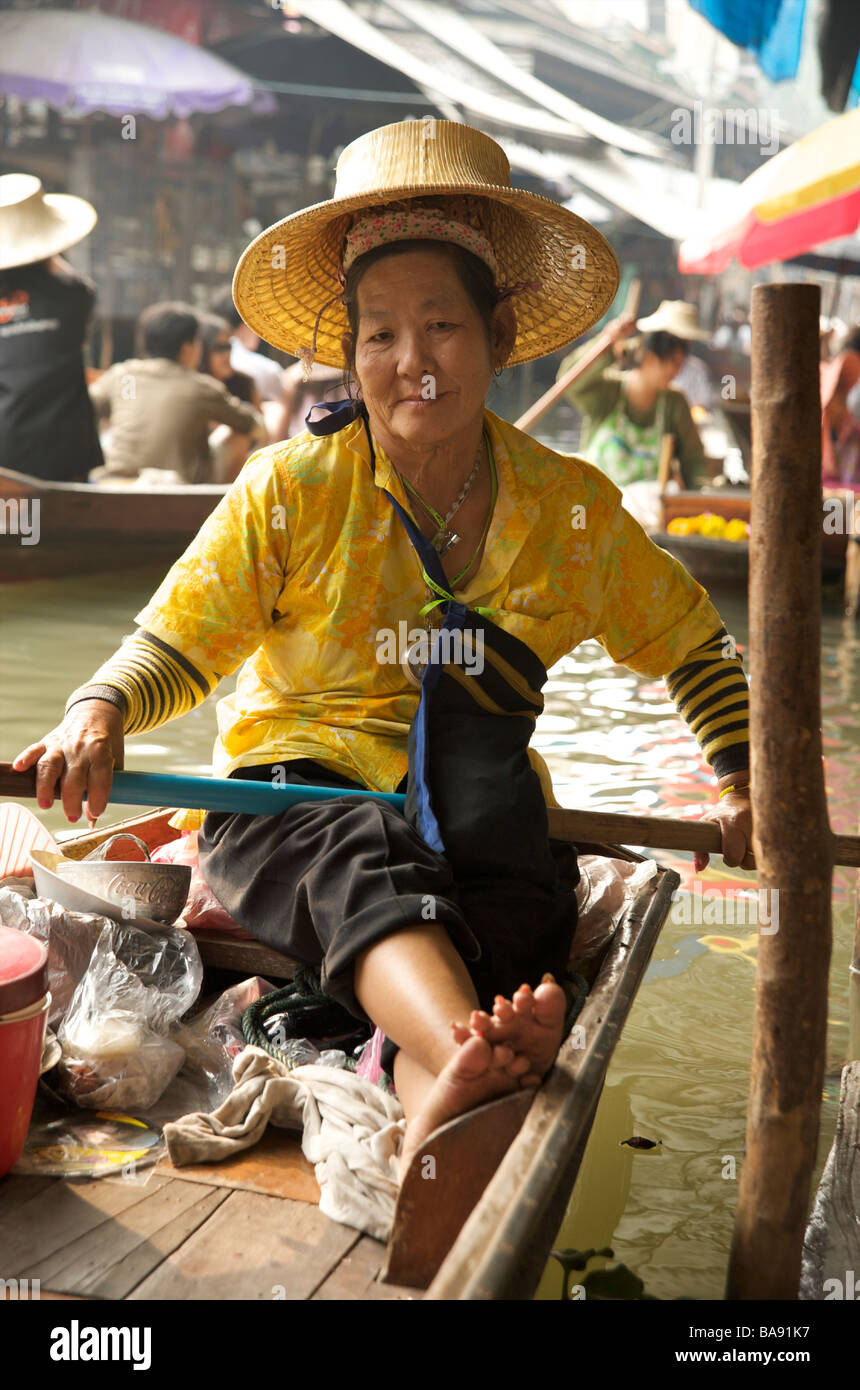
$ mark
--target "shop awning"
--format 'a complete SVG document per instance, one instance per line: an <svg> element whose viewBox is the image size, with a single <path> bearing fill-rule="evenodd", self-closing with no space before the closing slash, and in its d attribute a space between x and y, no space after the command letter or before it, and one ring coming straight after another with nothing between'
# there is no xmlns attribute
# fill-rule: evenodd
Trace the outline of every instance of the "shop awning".
<svg viewBox="0 0 860 1390"><path fill-rule="evenodd" d="M535 105L530 95L520 101L509 95L512 85L507 60L502 75L484 67L469 49L483 37L470 25L467 51L454 51L443 41L443 31L457 16L447 7L439 20L440 30L431 35L422 25L421 44L413 37L402 42L365 19L341 0L290 0L291 6L315 24L406 75L434 100L437 96L497 126L583 142L593 133L573 110L564 116L549 111L545 105ZM625 132L606 121L603 138L609 138L610 130L617 131L619 140L626 147L632 140L638 148L647 138ZM516 90L525 96L522 84ZM422 20L427 19L426 12L422 10ZM592 125L596 118L588 113ZM494 54L500 52L490 43Z"/></svg>

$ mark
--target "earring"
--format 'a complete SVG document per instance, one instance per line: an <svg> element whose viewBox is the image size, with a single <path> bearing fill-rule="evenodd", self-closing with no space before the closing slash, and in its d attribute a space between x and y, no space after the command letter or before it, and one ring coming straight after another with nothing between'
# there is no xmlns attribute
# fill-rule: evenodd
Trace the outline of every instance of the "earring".
<svg viewBox="0 0 860 1390"><path fill-rule="evenodd" d="M498 365L494 370L493 374L496 379L501 377L504 369L502 365Z"/></svg>

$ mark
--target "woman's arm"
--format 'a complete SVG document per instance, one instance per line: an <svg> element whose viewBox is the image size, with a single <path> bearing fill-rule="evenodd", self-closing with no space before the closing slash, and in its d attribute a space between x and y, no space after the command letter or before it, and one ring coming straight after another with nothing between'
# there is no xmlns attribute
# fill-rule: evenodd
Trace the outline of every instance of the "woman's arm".
<svg viewBox="0 0 860 1390"><path fill-rule="evenodd" d="M682 665L666 676L667 689L679 712L695 735L717 778L718 801L702 817L719 823L723 839L722 857L728 866L750 867L749 856L752 843L752 827L749 796L749 690L741 659L736 654L733 640L722 627L711 639L692 651ZM697 873L707 866L708 854L696 854L694 867Z"/></svg>
<svg viewBox="0 0 860 1390"><path fill-rule="evenodd" d="M124 735L147 732L197 706L215 689L219 678L213 671L201 671L179 653L149 633L139 630L95 673L91 681L70 695L62 722L46 736L20 753L13 764L18 771L37 765L37 797L41 808L50 809L59 789L68 820L79 819L85 794L88 818L95 819L105 810L114 769L123 767Z"/></svg>
<svg viewBox="0 0 860 1390"><path fill-rule="evenodd" d="M141 627L87 683L70 697L65 718L54 730L19 754L14 766L20 770L36 765L40 805L51 806L59 788L68 819L78 819L84 795L89 816L101 815L108 798L113 768L122 766L123 733L150 730L194 707L258 648L278 616L277 603L284 585L289 546L291 508L285 473L277 469L267 449L253 458L137 619Z"/></svg>

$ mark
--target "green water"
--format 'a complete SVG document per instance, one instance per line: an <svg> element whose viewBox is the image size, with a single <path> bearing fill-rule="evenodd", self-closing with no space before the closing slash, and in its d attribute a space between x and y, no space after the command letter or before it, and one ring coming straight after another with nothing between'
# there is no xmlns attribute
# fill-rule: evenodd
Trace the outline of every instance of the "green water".
<svg viewBox="0 0 860 1390"><path fill-rule="evenodd" d="M613 1060L580 1179L557 1243L560 1247L611 1247L659 1299L722 1297L737 1185L729 1158L739 1173L743 1151L755 969L754 926L697 926L668 920ZM564 804L677 815L712 800L712 779L686 726L678 719L661 683L644 681L611 663L599 647L588 643L554 669L535 741L550 765L559 798ZM0 591L4 659L0 668L1 757L8 758L59 720L66 696L114 650L161 577L159 571L138 572L7 586ZM822 649L822 688L831 821L834 830L853 833L857 827L860 640L836 617L825 617ZM853 914L851 872L834 875L834 936L826 1097L823 1103L819 1168L835 1129L838 1076L847 1048L847 993ZM157 732L129 740L126 765L142 771L207 772L214 733L214 700ZM735 602L720 605L728 627L742 645L746 641L745 608ZM703 883L754 884L754 877L719 865L707 870ZM561 1290L561 1272L551 1261L538 1296L557 1299ZM634 1133L663 1142L649 1153L620 1146ZM659 859L691 878L691 856L660 853ZM42 817L53 832L68 828L57 808ZM722 950L701 941L704 936L722 936Z"/></svg>

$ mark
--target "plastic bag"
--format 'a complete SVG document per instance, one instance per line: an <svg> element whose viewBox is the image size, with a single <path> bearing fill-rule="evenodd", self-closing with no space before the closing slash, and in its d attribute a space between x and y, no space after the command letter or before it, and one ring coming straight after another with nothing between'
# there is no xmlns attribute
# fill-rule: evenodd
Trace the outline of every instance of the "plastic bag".
<svg viewBox="0 0 860 1390"><path fill-rule="evenodd" d="M185 1051L185 1060L181 1071L164 1102L179 1101L180 1090L183 1097L182 1106L172 1118L193 1110L207 1112L217 1109L233 1088L233 1062L246 1045L241 1026L242 1013L251 1003L274 990L276 986L256 975L225 990L217 999L188 1022L181 1024L173 1036Z"/></svg>
<svg viewBox="0 0 860 1390"><path fill-rule="evenodd" d="M97 942L109 919L102 916L77 913L67 909L50 899L36 897L31 880L29 889L25 886L0 888L0 924L26 932L40 940L48 947L49 984L51 1003L48 1018L49 1026L54 1027L66 1014L77 986L85 974Z"/></svg>
<svg viewBox="0 0 860 1390"><path fill-rule="evenodd" d="M255 939L238 924L222 906L206 883L199 868L198 855L197 831L193 831L151 851L152 862L189 865L192 871L188 898L182 914L182 921L191 930L214 930L243 939L250 940Z"/></svg>
<svg viewBox="0 0 860 1390"><path fill-rule="evenodd" d="M599 963L626 910L658 870L656 863L650 859L640 862L611 859L598 855L584 855L579 857L580 878L576 891L578 910L578 920L569 958L569 968L591 981Z"/></svg>
<svg viewBox="0 0 860 1390"><path fill-rule="evenodd" d="M185 1061L185 1050L168 1033L196 999L202 982L202 963L191 933L175 927L151 933L123 924L107 922L99 937L88 967L76 989L58 1035L64 1052L58 1068L63 1093L80 1106L99 1109L147 1109L157 1101Z"/></svg>

